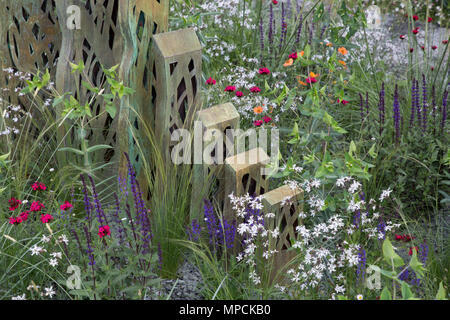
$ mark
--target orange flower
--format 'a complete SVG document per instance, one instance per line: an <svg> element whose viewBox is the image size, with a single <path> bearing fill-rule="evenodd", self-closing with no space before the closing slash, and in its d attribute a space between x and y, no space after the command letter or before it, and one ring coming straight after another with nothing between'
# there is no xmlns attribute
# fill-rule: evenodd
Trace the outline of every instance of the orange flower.
<svg viewBox="0 0 450 320"><path fill-rule="evenodd" d="M315 78L316 78L320 75L318 74L313 73L315 72L310 72L310 77Z"/></svg>
<svg viewBox="0 0 450 320"><path fill-rule="evenodd" d="M255 114L259 114L263 112L263 108L260 106L256 106L258 107L253 108L253 110Z"/></svg>
<svg viewBox="0 0 450 320"><path fill-rule="evenodd" d="M305 51L301 51L300 53L300 57L301 55L303 58L304 52Z"/></svg>
<svg viewBox="0 0 450 320"><path fill-rule="evenodd" d="M293 60L294 59L290 58L287 60L286 61L283 65L285 67L291 66L293 64Z"/></svg>
<svg viewBox="0 0 450 320"><path fill-rule="evenodd" d="M339 49L338 47L338 52L342 54L342 55L346 55L348 52L346 48L342 47L340 47Z"/></svg>
<svg viewBox="0 0 450 320"><path fill-rule="evenodd" d="M344 61L340 60L338 61L341 65L346 66L346 63Z"/></svg>
<svg viewBox="0 0 450 320"><path fill-rule="evenodd" d="M326 46L331 47L334 45L330 42L329 41L326 45Z"/></svg>

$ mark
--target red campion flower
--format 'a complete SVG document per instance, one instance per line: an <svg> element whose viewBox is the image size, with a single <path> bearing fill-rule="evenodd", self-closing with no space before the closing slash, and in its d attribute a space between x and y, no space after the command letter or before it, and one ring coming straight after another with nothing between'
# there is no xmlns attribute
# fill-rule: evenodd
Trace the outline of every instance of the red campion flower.
<svg viewBox="0 0 450 320"><path fill-rule="evenodd" d="M409 51L412 53L414 50L414 48L410 48Z"/></svg>
<svg viewBox="0 0 450 320"><path fill-rule="evenodd" d="M348 104L350 102L346 100L339 101L341 100L339 98L337 101L338 103L342 103L344 105Z"/></svg>
<svg viewBox="0 0 450 320"><path fill-rule="evenodd" d="M23 220L21 221L25 221L27 220L29 215L29 211L25 211L23 212L18 216Z"/></svg>
<svg viewBox="0 0 450 320"><path fill-rule="evenodd" d="M243 96L243 92L239 91L237 91L236 94L237 97L242 97Z"/></svg>
<svg viewBox="0 0 450 320"><path fill-rule="evenodd" d="M261 120L257 120L253 122L254 125L258 127L262 125L263 123L263 121Z"/></svg>
<svg viewBox="0 0 450 320"><path fill-rule="evenodd" d="M260 67L259 72L261 75L265 75L270 73L270 70L269 69L264 67L265 68L261 68Z"/></svg>
<svg viewBox="0 0 450 320"><path fill-rule="evenodd" d="M206 81L206 84L210 85L214 85L216 84L216 80L211 77Z"/></svg>
<svg viewBox="0 0 450 320"><path fill-rule="evenodd" d="M10 217L9 219L9 223L13 225L17 225L18 224L16 218L14 217Z"/></svg>
<svg viewBox="0 0 450 320"><path fill-rule="evenodd" d="M36 182L32 184L32 188L34 191L39 190L45 191L46 189L46 188L45 184L38 182Z"/></svg>
<svg viewBox="0 0 450 320"><path fill-rule="evenodd" d="M272 2L274 5L278 4L278 1L276 0L272 0Z"/></svg>
<svg viewBox="0 0 450 320"><path fill-rule="evenodd" d="M431 22L432 22L433 19L430 17L428 19L429 24Z"/></svg>
<svg viewBox="0 0 450 320"><path fill-rule="evenodd" d="M292 60L296 60L298 57L298 56L297 52L292 52L294 53L289 54L289 58L294 59Z"/></svg>
<svg viewBox="0 0 450 320"><path fill-rule="evenodd" d="M64 211L68 209L73 207L73 205L67 201L65 201L64 204L63 203L60 207L60 209Z"/></svg>
<svg viewBox="0 0 450 320"><path fill-rule="evenodd" d="M107 225L103 225L105 226L101 226L100 225L98 234L100 238L104 238L103 237L111 234L110 229L111 228Z"/></svg>
<svg viewBox="0 0 450 320"><path fill-rule="evenodd" d="M412 30L412 33L416 35L418 34L420 28L418 27L416 27L416 28Z"/></svg>
<svg viewBox="0 0 450 320"><path fill-rule="evenodd" d="M43 224L48 223L53 220L53 219L52 215L48 214L42 214L40 219Z"/></svg>
<svg viewBox="0 0 450 320"><path fill-rule="evenodd" d="M413 19L416 21L420 19L419 18L417 15L413 15Z"/></svg>
<svg viewBox="0 0 450 320"><path fill-rule="evenodd" d="M226 92L234 92L236 89L236 87L234 86L227 86L225 89Z"/></svg>
<svg viewBox="0 0 450 320"><path fill-rule="evenodd" d="M21 203L22 205L22 201L13 197L8 201L8 202L10 206L9 209L11 211L13 211L18 208Z"/></svg>
<svg viewBox="0 0 450 320"><path fill-rule="evenodd" d="M309 77L307 78L306 79L306 83L310 84L312 83L316 83L317 81L317 79L313 77Z"/></svg>
<svg viewBox="0 0 450 320"><path fill-rule="evenodd" d="M424 52L425 48L424 45L423 47L422 45L421 48Z"/></svg>
<svg viewBox="0 0 450 320"><path fill-rule="evenodd" d="M250 91L254 93L262 92L261 91L261 89L257 86L253 86L255 87L250 88Z"/></svg>
<svg viewBox="0 0 450 320"><path fill-rule="evenodd" d="M399 241L403 240L403 236L401 235L396 234L395 236L395 240Z"/></svg>
<svg viewBox="0 0 450 320"><path fill-rule="evenodd" d="M272 121L272 118L267 116L266 115L263 119L265 123L270 123L268 122Z"/></svg>
<svg viewBox="0 0 450 320"><path fill-rule="evenodd" d="M444 40L443 39L442 44L447 44L448 42L448 40Z"/></svg>
<svg viewBox="0 0 450 320"><path fill-rule="evenodd" d="M41 203L38 201L33 201L30 207L30 212L37 212L41 210L43 208L45 208L45 206Z"/></svg>
<svg viewBox="0 0 450 320"><path fill-rule="evenodd" d="M404 40L406 37L405 35L400 35L400 39Z"/></svg>
<svg viewBox="0 0 450 320"><path fill-rule="evenodd" d="M435 46L434 44L431 48L433 49L431 50L436 50L437 48L436 44Z"/></svg>

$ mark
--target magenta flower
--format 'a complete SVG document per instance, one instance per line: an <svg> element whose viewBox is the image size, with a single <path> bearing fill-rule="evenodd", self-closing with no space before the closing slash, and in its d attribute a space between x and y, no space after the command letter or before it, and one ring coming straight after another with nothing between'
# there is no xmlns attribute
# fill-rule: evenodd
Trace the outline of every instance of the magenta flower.
<svg viewBox="0 0 450 320"><path fill-rule="evenodd" d="M229 92L234 92L236 89L236 87L234 86L227 86L224 91Z"/></svg>
<svg viewBox="0 0 450 320"><path fill-rule="evenodd" d="M259 70L259 74L263 75L270 74L270 70L269 69L264 67L265 68L260 68Z"/></svg>
<svg viewBox="0 0 450 320"><path fill-rule="evenodd" d="M257 86L253 86L255 87L250 88L250 91L254 93L262 92L261 91L261 89Z"/></svg>
<svg viewBox="0 0 450 320"><path fill-rule="evenodd" d="M48 214L42 214L40 219L43 224L48 223L53 220L53 219L52 215Z"/></svg>
<svg viewBox="0 0 450 320"><path fill-rule="evenodd" d="M239 91L237 91L236 94L237 97L242 97L243 96L243 92Z"/></svg>
<svg viewBox="0 0 450 320"><path fill-rule="evenodd" d="M254 125L258 127L262 125L263 123L263 121L261 120L257 120L253 122Z"/></svg>
<svg viewBox="0 0 450 320"><path fill-rule="evenodd" d="M206 81L206 84L210 85L214 85L216 84L216 80L211 77Z"/></svg>
<svg viewBox="0 0 450 320"><path fill-rule="evenodd" d="M111 228L107 225L105 225L100 227L99 226L99 230L98 234L100 238L104 238L103 237L111 234L110 229Z"/></svg>

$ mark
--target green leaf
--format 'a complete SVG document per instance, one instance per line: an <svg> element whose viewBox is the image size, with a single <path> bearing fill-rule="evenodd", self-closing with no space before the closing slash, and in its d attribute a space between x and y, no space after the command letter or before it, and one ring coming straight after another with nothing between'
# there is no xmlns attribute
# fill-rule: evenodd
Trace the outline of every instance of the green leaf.
<svg viewBox="0 0 450 320"><path fill-rule="evenodd" d="M67 151L68 152L72 152L79 155L84 155L83 151L73 148L69 147L64 147L57 150L61 152Z"/></svg>
<svg viewBox="0 0 450 320"><path fill-rule="evenodd" d="M108 113L111 117L112 118L114 118L116 114L117 110L116 111L116 106L112 103L107 103L105 108Z"/></svg>
<svg viewBox="0 0 450 320"><path fill-rule="evenodd" d="M424 271L426 271L426 269L424 268L422 263L418 261L417 257L417 253L416 250L413 249L412 251L413 253L409 264L412 269L418 274L419 274L422 279L424 276Z"/></svg>
<svg viewBox="0 0 450 320"><path fill-rule="evenodd" d="M374 143L368 152L369 155L374 159L378 158L377 157L377 153L375 151L376 143Z"/></svg>
<svg viewBox="0 0 450 320"><path fill-rule="evenodd" d="M386 287L384 287L382 291L380 296L380 300L392 300L392 297L390 292L388 288Z"/></svg>
<svg viewBox="0 0 450 320"><path fill-rule="evenodd" d="M446 291L443 285L442 280L439 285L439 289L437 294L436 297L437 300L447 300Z"/></svg>
<svg viewBox="0 0 450 320"><path fill-rule="evenodd" d="M356 155L356 149L357 151L356 145L353 140L352 140L350 144L349 150L349 154L352 156L354 156L355 153Z"/></svg>
<svg viewBox="0 0 450 320"><path fill-rule="evenodd" d="M389 265L392 265L392 262L396 268L404 265L405 264L402 258L396 253L395 252L393 247L389 239L388 240L387 236L383 243L382 247L383 253L384 258Z"/></svg>
<svg viewBox="0 0 450 320"><path fill-rule="evenodd" d="M91 147L90 147L85 151L88 153L103 149L110 149L114 148L109 145L96 145Z"/></svg>
<svg viewBox="0 0 450 320"><path fill-rule="evenodd" d="M411 290L409 285L404 281L403 280L401 284L401 288L402 296L403 300L407 300L409 299L414 298L414 296Z"/></svg>

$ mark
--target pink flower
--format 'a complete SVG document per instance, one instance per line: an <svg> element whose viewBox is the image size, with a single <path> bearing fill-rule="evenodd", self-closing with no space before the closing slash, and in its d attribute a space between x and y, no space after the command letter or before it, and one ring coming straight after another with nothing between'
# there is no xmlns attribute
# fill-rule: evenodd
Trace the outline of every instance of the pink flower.
<svg viewBox="0 0 450 320"><path fill-rule="evenodd" d="M53 219L52 215L48 214L42 214L40 219L43 224L48 223L53 220Z"/></svg>
<svg viewBox="0 0 450 320"><path fill-rule="evenodd" d="M45 208L45 206L41 203L38 201L33 201L30 207L30 212L38 212L43 208Z"/></svg>
<svg viewBox="0 0 450 320"><path fill-rule="evenodd" d="M261 75L265 75L270 73L270 70L269 69L264 67L265 68L261 68L260 67L259 72Z"/></svg>
<svg viewBox="0 0 450 320"><path fill-rule="evenodd" d="M267 116L266 115L263 119L265 123L270 123L268 122L272 121L272 118Z"/></svg>
<svg viewBox="0 0 450 320"><path fill-rule="evenodd" d="M234 92L236 89L236 87L234 86L227 86L224 91L229 92Z"/></svg>
<svg viewBox="0 0 450 320"><path fill-rule="evenodd" d="M8 202L10 206L9 209L11 211L13 211L18 208L21 203L22 205L22 201L13 197L8 201Z"/></svg>
<svg viewBox="0 0 450 320"><path fill-rule="evenodd" d="M436 44L435 46L434 44L431 48L433 49L431 50L436 50L437 48Z"/></svg>
<svg viewBox="0 0 450 320"><path fill-rule="evenodd" d="M416 35L418 34L420 28L418 27L416 27L416 28L412 30L412 33Z"/></svg>
<svg viewBox="0 0 450 320"><path fill-rule="evenodd" d="M448 40L444 40L443 39L442 44L447 44L448 42Z"/></svg>
<svg viewBox="0 0 450 320"><path fill-rule="evenodd" d="M237 97L242 97L243 96L243 92L239 91L237 91L236 94Z"/></svg>
<svg viewBox="0 0 450 320"><path fill-rule="evenodd" d="M261 120L257 120L253 122L254 125L258 127L262 125L263 123L263 121Z"/></svg>
<svg viewBox="0 0 450 320"><path fill-rule="evenodd" d="M294 53L289 54L289 58L294 59L292 60L296 60L298 57L298 56L297 52L292 52Z"/></svg>
<svg viewBox="0 0 450 320"><path fill-rule="evenodd" d="M406 37L405 35L400 35L400 39L404 40Z"/></svg>
<svg viewBox="0 0 450 320"><path fill-rule="evenodd" d="M317 82L316 78L312 77L308 77L307 79L306 77L306 81L308 84L315 83Z"/></svg>
<svg viewBox="0 0 450 320"><path fill-rule="evenodd" d="M46 188L45 184L38 182L36 182L32 184L32 188L34 191L39 190L45 191L46 189Z"/></svg>
<svg viewBox="0 0 450 320"><path fill-rule="evenodd" d="M23 212L18 216L23 220L21 221L25 221L27 220L29 215L29 211L25 211Z"/></svg>
<svg viewBox="0 0 450 320"><path fill-rule="evenodd" d="M278 4L278 1L276 0L272 0L272 2L274 5Z"/></svg>
<svg viewBox="0 0 450 320"><path fill-rule="evenodd" d="M337 100L338 103L342 103L344 105L349 103L349 101L345 100L340 101L340 99Z"/></svg>
<svg viewBox="0 0 450 320"><path fill-rule="evenodd" d="M100 238L104 238L103 237L111 234L110 229L111 228L107 225L103 225L105 226L101 226L100 225L98 234Z"/></svg>
<svg viewBox="0 0 450 320"><path fill-rule="evenodd" d="M433 19L430 17L428 19L428 23L432 22Z"/></svg>
<svg viewBox="0 0 450 320"><path fill-rule="evenodd" d="M419 18L417 15L413 15L413 19L416 21L420 19Z"/></svg>
<svg viewBox="0 0 450 320"><path fill-rule="evenodd" d="M214 85L216 84L216 80L211 77L206 81L206 84L210 85Z"/></svg>
<svg viewBox="0 0 450 320"><path fill-rule="evenodd" d="M9 223L13 225L18 224L17 222L16 224L17 221L15 217L10 217L9 219Z"/></svg>
<svg viewBox="0 0 450 320"><path fill-rule="evenodd" d="M254 93L262 92L261 91L261 89L257 86L253 86L255 87L250 88L250 91Z"/></svg>
<svg viewBox="0 0 450 320"><path fill-rule="evenodd" d="M64 204L63 203L60 207L60 209L64 211L68 209L73 207L73 205L67 201L65 201Z"/></svg>

